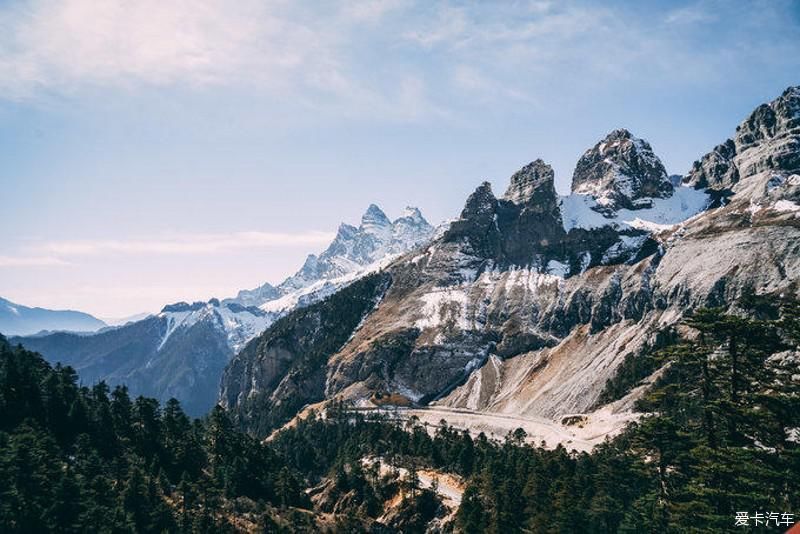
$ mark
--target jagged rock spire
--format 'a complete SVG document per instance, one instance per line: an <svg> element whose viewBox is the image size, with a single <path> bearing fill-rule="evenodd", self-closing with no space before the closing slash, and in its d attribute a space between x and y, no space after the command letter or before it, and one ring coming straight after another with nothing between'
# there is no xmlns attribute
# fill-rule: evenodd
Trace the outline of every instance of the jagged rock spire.
<svg viewBox="0 0 800 534"><path fill-rule="evenodd" d="M527 204L545 199L556 198L556 193L554 185L554 172L551 166L547 164L541 159L536 159L512 175L509 186L505 193L503 198L516 204Z"/></svg>
<svg viewBox="0 0 800 534"><path fill-rule="evenodd" d="M454 241L465 239L471 245L472 253L482 257L495 258L500 252L500 237L497 225L497 218L498 200L494 195L489 182L484 182L468 197L459 219L453 222L445 234L443 240L448 241Z"/></svg>
<svg viewBox="0 0 800 534"><path fill-rule="evenodd" d="M626 129L617 129L610 133L592 148L586 151L577 163L573 176L572 189L574 193L594 195L600 205L610 209L625 208L634 209L643 205L640 199L669 197L672 193L673 186L661 161L655 154L647 141L637 138Z"/></svg>
<svg viewBox="0 0 800 534"><path fill-rule="evenodd" d="M695 188L729 189L739 181L739 172L734 160L736 149L733 139L729 139L717 146L710 152L694 163L690 172L683 180L684 184Z"/></svg>
<svg viewBox="0 0 800 534"><path fill-rule="evenodd" d="M734 139L729 139L695 162L683 182L689 186L720 191L730 190L738 181L763 171L770 171L790 173L800 172L800 86L794 86L786 89L778 98L767 104L761 104L737 127Z"/></svg>
<svg viewBox="0 0 800 534"><path fill-rule="evenodd" d="M387 226L391 225L391 222L384 212L375 204L370 204L364 214L362 215L361 222L362 227L373 226Z"/></svg>

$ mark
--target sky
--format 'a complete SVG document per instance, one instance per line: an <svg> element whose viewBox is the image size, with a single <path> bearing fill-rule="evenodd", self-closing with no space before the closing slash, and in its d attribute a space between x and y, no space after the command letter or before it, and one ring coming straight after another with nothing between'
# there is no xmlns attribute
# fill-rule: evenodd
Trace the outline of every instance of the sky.
<svg viewBox="0 0 800 534"><path fill-rule="evenodd" d="M457 216L468 194L484 179L501 195L514 171L538 157L554 166L558 191L567 194L576 159L608 132L622 126L650 142L670 173L684 174L695 160L728 137L753 108L800 81L800 0L648 2L513 1L503 2L400 0L375 1L193 0L0 0L0 296L24 305L87 311L103 318L157 311L166 303L232 296L240 289L277 282L297 269L307 254L323 250L341 221L355 224L372 201L394 218L407 205L418 206L432 223Z"/></svg>

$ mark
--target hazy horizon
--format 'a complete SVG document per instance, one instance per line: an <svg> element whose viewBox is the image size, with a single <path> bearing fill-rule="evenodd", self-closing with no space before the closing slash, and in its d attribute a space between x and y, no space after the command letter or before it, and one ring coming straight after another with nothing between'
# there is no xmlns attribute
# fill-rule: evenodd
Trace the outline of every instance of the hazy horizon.
<svg viewBox="0 0 800 534"><path fill-rule="evenodd" d="M307 254L324 250L340 222L356 224L369 203L376 203L393 219L406 205L417 206L433 225L458 213L469 193L485 179L501 194L514 170L539 157L554 166L559 193L566 194L577 158L611 130L622 126L649 141L671 174L684 174L698 157L729 137L752 109L800 81L800 2L612 2L599 6L590 2L428 3L405 0L327 3L270 1L112 2L33 0L0 5L0 180L6 201L0 217L0 296L24 305L84 311L103 318L158 311L166 303L225 297L266 282L276 283L299 268Z"/></svg>

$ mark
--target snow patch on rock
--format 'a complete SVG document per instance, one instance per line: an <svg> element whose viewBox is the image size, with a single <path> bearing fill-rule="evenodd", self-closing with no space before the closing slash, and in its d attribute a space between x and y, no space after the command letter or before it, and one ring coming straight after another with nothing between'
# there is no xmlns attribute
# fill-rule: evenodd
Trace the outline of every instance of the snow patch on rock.
<svg viewBox="0 0 800 534"><path fill-rule="evenodd" d="M687 187L676 187L671 197L650 199L653 207L634 210L620 209L607 216L597 211L598 202L591 195L575 193L561 197L561 208L564 228L567 232L574 228L592 229L607 226L620 230L629 229L638 229L657 231L667 229L688 219L706 209L709 203L710 197L706 192Z"/></svg>

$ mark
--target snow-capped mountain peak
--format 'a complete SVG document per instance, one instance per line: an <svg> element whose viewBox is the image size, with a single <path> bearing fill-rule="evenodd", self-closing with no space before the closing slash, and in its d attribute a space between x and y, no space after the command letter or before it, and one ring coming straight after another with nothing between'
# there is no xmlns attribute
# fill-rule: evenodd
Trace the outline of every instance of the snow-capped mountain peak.
<svg viewBox="0 0 800 534"><path fill-rule="evenodd" d="M435 229L427 222L418 208L408 207L393 222L377 204L370 204L362 216L358 227L345 223L340 224L335 238L323 252L309 255L301 269L274 288L276 292L262 291L263 299L248 298L246 304L272 311L277 308L284 309L284 304L303 305L323 297L339 287L356 279L359 272L365 272L385 259L406 252L430 239ZM229 301L245 304L240 296L252 297L257 290L241 291L236 298Z"/></svg>
<svg viewBox="0 0 800 534"><path fill-rule="evenodd" d="M157 316L166 320L166 329L159 346L159 351L171 336L180 329L189 329L198 323L206 321L214 328L223 332L228 345L233 352L238 351L245 343L264 330L272 322L273 316L255 307L242 305L231 301L222 303L215 297L206 302L201 301L192 303L180 302L165 306Z"/></svg>
<svg viewBox="0 0 800 534"><path fill-rule="evenodd" d="M359 231L379 233L385 229L391 227L392 223L383 211L376 204L370 204L368 208L362 216Z"/></svg>
<svg viewBox="0 0 800 534"><path fill-rule="evenodd" d="M577 163L572 180L572 193L591 195L602 209L610 212L619 208L633 209L651 207L653 198L667 198L672 195L673 186L661 161L654 153L649 143L636 137L627 129L616 129L584 153Z"/></svg>

